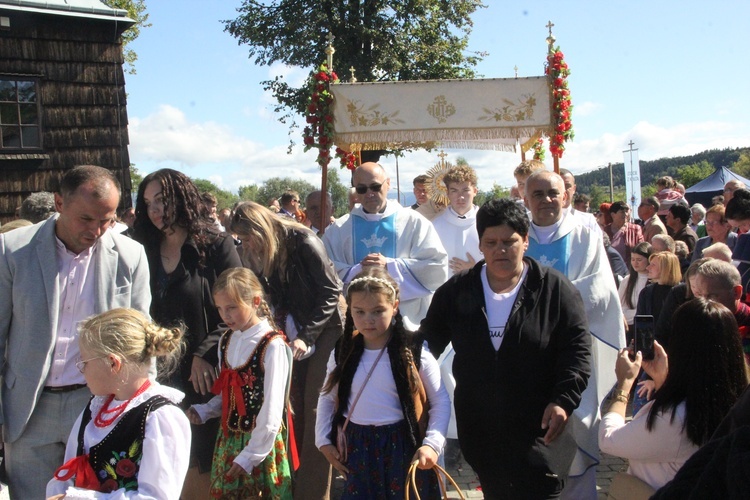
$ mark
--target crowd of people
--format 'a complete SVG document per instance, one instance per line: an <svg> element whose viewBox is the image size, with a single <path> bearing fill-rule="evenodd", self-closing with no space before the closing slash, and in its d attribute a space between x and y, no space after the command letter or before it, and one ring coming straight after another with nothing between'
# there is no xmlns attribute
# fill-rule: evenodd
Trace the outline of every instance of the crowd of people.
<svg viewBox="0 0 750 500"><path fill-rule="evenodd" d="M635 221L627 202L603 204L591 215L589 198L577 192L572 172L550 170L534 159L516 167L514 197L474 205L479 179L470 166L451 167L443 177L447 206L430 199L425 176L414 178L415 205L406 208L388 197L391 177L379 163L365 162L353 172L350 213L334 219L331 196L316 190L305 197L290 189L264 206L249 200L224 208L181 172L162 168L142 180L134 207L121 208L119 182L109 169L82 165L65 172L56 193L34 193L20 207L27 224L5 224L0 239L0 405L5 467L11 498L234 498L327 499L336 474L343 476L343 499L404 498L408 468L417 463L415 487L423 498L439 498L440 485L430 470L440 462L454 463L461 454L477 474L485 498L597 499L595 471L602 451L629 460L624 477L664 499L716 491L745 498L747 478L735 471L731 485L708 473L741 451L749 415L750 307L746 304L750 246L750 190L731 184L713 206L687 205L682 187L669 177L658 178L656 195L642 200Z"/></svg>

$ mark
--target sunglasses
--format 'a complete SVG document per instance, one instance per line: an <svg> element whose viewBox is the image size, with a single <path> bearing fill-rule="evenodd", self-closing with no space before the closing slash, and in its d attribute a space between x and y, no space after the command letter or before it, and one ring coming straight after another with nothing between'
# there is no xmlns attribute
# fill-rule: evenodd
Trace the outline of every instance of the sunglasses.
<svg viewBox="0 0 750 500"><path fill-rule="evenodd" d="M377 193L381 191L383 184L381 183L375 183L368 186L364 185L359 185L355 187L356 192L361 195L367 193L368 189L373 192Z"/></svg>

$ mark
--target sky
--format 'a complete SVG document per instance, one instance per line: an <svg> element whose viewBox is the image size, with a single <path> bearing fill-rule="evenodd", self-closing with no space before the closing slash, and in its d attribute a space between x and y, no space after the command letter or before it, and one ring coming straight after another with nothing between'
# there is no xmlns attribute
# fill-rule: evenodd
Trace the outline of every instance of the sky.
<svg viewBox="0 0 750 500"><path fill-rule="evenodd" d="M543 75L548 21L554 22L553 33L571 69L569 81L573 104L574 141L568 143L560 165L576 174L624 161L622 153L632 140L641 160L695 154L708 149L750 146L750 61L746 49L750 2L690 0L630 1L513 1L485 0L486 7L474 13L469 50L489 52L476 69L483 78L513 78L515 65L521 77ZM259 83L282 74L293 84L301 83L310 69L281 66L257 66L248 56L248 48L224 31L223 20L235 19L241 0L146 0L151 24L131 46L137 52L136 75L126 75L131 161L142 175L163 168L175 168L194 178L209 179L219 187L236 193L241 185L259 184L271 177L292 177L320 185L320 170L315 161L315 150L303 153L300 132L294 137L297 147L288 155L289 130L273 112L274 101ZM512 170L520 161L520 153L446 149L448 163L463 156L478 173L480 189L488 190L494 185L513 186ZM415 151L397 160L401 192L412 192L412 179L438 163L438 152ZM392 188L396 192L396 160L390 155L380 161L390 175ZM344 170L340 178L347 184L349 176Z"/></svg>

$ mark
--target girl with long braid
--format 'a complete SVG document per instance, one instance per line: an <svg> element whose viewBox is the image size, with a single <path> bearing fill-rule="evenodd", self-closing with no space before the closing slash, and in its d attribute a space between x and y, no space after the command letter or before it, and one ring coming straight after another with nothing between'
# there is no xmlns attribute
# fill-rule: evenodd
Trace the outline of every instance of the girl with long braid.
<svg viewBox="0 0 750 500"><path fill-rule="evenodd" d="M273 324L270 310L264 299L262 286L253 272L243 267L223 271L214 285L213 296L217 309L228 328L219 341L220 374L212 390L217 395L207 403L192 406L187 413L192 424L201 424L212 418L221 416L221 428L217 437L211 474L211 486L209 498L217 499L226 497L292 499L291 475L285 445L287 431L282 422L291 367L291 355L284 336Z"/></svg>
<svg viewBox="0 0 750 500"><path fill-rule="evenodd" d="M347 290L348 308L343 336L329 359L327 379L318 402L316 430L316 445L334 467L346 477L343 498L404 498L404 485L410 462L417 460L419 469L432 469L443 449L450 413L450 400L441 380L439 367L435 359L404 327L399 310L399 292L397 284L383 268L367 267L351 281ZM435 475L427 470L418 470L417 481L422 498L437 498L438 486ZM417 395L423 389L428 402L420 419L418 408L421 402ZM345 436L346 446L340 445L346 457L333 445Z"/></svg>

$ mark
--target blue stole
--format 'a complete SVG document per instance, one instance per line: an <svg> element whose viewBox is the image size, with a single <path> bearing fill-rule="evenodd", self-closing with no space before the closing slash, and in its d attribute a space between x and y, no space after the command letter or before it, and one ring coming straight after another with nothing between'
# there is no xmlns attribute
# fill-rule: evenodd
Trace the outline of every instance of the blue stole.
<svg viewBox="0 0 750 500"><path fill-rule="evenodd" d="M352 216L353 224L352 223L353 239L354 263L360 263L368 254L375 253L379 253L384 256L390 258L396 258L396 233L395 226L396 212L377 221L370 221L360 217Z"/></svg>
<svg viewBox="0 0 750 500"><path fill-rule="evenodd" d="M570 232L563 237L548 244L541 244L532 238L529 238L529 245L525 255L533 258L539 262L543 266L551 267L568 276L568 267L570 259L571 246L569 243Z"/></svg>

